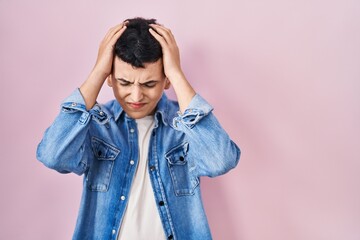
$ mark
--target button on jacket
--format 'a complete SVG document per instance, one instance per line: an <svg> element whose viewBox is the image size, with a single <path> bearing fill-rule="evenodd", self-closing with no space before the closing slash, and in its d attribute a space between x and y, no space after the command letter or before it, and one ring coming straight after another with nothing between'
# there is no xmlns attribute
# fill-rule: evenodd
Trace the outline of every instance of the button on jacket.
<svg viewBox="0 0 360 240"><path fill-rule="evenodd" d="M135 120L127 116L118 102L113 100L103 105L96 104L92 109L86 110L85 103L80 92L78 88L61 104L61 111L51 126L46 130L37 150L37 158L48 167L62 173L75 173L83 176L83 190L79 212L73 239L115 240L119 231L126 207L134 174L138 163L139 149L138 145L137 128ZM164 93L157 106L155 113L155 126L150 139L148 161L150 178L158 210L165 234L169 239L186 240L203 240L212 239L200 194L200 177L205 176L214 177L225 173L236 166L240 157L240 150L223 129L212 112L212 108L199 94L195 95L184 113L180 114L178 103L168 99Z"/></svg>

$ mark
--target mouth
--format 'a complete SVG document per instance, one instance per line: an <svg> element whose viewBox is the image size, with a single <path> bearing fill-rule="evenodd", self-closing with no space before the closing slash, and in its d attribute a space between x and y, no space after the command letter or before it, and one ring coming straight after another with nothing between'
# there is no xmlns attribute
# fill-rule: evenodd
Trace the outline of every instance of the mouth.
<svg viewBox="0 0 360 240"><path fill-rule="evenodd" d="M145 107L145 103L128 103L129 106L134 109L139 109L143 107L144 105Z"/></svg>

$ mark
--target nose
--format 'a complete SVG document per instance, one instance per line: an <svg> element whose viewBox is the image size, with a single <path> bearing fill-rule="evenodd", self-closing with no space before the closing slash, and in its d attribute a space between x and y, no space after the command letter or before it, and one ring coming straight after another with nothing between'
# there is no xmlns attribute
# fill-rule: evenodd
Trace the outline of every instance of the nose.
<svg viewBox="0 0 360 240"><path fill-rule="evenodd" d="M139 84L134 84L132 87L131 91L130 95L131 93L131 100L134 102L141 102L141 101L143 98L143 92L141 86L137 85Z"/></svg>

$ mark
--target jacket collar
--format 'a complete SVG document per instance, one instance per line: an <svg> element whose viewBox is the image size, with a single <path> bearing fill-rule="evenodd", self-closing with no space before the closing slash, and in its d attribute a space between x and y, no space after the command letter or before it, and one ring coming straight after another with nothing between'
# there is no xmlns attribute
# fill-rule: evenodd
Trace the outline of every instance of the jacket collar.
<svg viewBox="0 0 360 240"><path fill-rule="evenodd" d="M168 120L169 116L167 115L168 111L168 99L165 93L164 92L158 103L156 109L154 116L155 114L156 123L155 127L157 127L158 123L158 121L162 121L167 127L168 123ZM121 106L118 101L114 100L114 103L112 108L115 119L116 123L122 115L124 115L129 118Z"/></svg>

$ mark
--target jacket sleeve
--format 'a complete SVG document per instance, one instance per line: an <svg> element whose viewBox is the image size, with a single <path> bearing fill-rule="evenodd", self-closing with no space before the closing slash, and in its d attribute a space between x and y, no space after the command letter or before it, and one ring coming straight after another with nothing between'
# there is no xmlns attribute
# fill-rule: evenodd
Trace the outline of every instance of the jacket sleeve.
<svg viewBox="0 0 360 240"><path fill-rule="evenodd" d="M186 141L188 141L188 151L187 153L190 165L196 167L194 172L198 176L205 176L214 177L224 174L235 167L238 163L240 156L240 149L230 138L226 131L221 126L214 114L212 112L213 108L199 94L196 94L183 114L178 113L178 116L173 119L173 127L178 130L184 132L186 136Z"/></svg>
<svg viewBox="0 0 360 240"><path fill-rule="evenodd" d="M50 127L46 130L42 139L37 148L36 156L44 165L61 173L68 173L73 172L79 175L83 174L87 170L93 155L91 155L89 130L90 126L90 119L94 117L101 118L106 117L105 113L101 111L100 107L96 104L90 111L86 111L85 102L78 88L70 96L63 101L60 112Z"/></svg>

